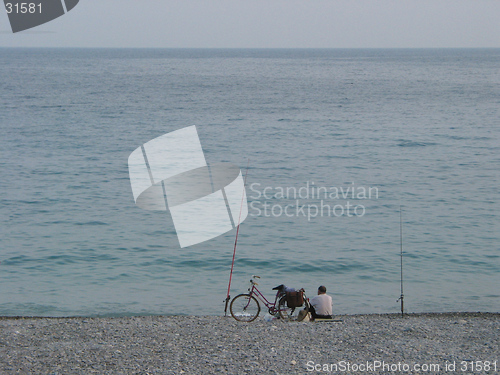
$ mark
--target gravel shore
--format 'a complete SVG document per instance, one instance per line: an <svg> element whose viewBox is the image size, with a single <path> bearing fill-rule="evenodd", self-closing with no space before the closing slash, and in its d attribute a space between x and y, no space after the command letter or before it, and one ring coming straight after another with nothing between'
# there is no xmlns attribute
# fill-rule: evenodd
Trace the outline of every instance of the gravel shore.
<svg viewBox="0 0 500 375"><path fill-rule="evenodd" d="M0 318L0 373L75 374L245 374L369 373L382 374L426 373L430 374L453 373L471 374L485 373L485 360L490 362L490 374L500 373L500 314L474 313L447 313L443 314L411 314L403 317L393 314L336 316L337 322L286 322L278 320L266 321L262 319L249 323L240 323L229 317L206 316L202 317L172 316L105 318Z"/></svg>

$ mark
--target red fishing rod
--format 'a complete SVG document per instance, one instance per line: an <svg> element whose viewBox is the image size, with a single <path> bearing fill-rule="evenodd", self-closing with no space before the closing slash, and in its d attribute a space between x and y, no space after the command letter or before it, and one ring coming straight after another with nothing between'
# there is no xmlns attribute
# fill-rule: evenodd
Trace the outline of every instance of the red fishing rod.
<svg viewBox="0 0 500 375"><path fill-rule="evenodd" d="M225 303L224 316L227 316L227 310L228 304L230 300L230 289L233 271L235 258L235 255L237 244L239 232L241 220L241 216L243 204L244 203L245 193L246 181L248 172L249 164L249 160L248 158L247 166L245 174L243 190L241 202L238 222L233 253L231 269L230 273L227 294L227 298L226 296Z"/></svg>

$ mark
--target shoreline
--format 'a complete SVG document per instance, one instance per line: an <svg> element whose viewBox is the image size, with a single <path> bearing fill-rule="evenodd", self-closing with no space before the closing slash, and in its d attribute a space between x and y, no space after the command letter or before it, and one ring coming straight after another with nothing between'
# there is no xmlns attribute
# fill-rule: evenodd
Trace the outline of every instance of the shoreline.
<svg viewBox="0 0 500 375"><path fill-rule="evenodd" d="M335 322L288 322L280 320L267 321L260 319L250 323L237 322L230 316L155 316L46 318L42 317L0 317L0 373L73 374L216 374L293 374L342 372L347 373L416 373L414 366L431 365L440 366L438 370L426 373L452 373L449 366L473 366L477 363L496 363L496 371L500 371L500 344L497 336L500 331L500 313L462 312L420 313L406 315L402 318L400 314L385 314L335 315ZM389 367L377 370L371 367L384 364ZM350 366L350 371L340 371L339 366ZM469 368L465 373L478 373L477 368ZM359 371L361 366L368 366L368 371Z"/></svg>
<svg viewBox="0 0 500 375"><path fill-rule="evenodd" d="M37 319L105 319L128 318L138 318L161 317L165 318L178 317L193 317L212 318L225 317L222 315L199 315L177 314L166 315L164 314L152 314L150 315L94 315L83 316L78 315L74 316L25 316L21 315L17 316L13 315L0 316L0 320L14 320ZM480 317L495 316L500 317L500 312L483 312L479 311L475 312L469 311L451 311L449 312L426 312L404 313L404 317L423 317L427 316L444 317L466 316L469 317ZM333 315L334 318L347 317L397 317L402 318L401 313L363 313L359 314L343 314ZM258 317L257 321L262 319L265 314L261 312ZM227 317L231 317L229 311Z"/></svg>

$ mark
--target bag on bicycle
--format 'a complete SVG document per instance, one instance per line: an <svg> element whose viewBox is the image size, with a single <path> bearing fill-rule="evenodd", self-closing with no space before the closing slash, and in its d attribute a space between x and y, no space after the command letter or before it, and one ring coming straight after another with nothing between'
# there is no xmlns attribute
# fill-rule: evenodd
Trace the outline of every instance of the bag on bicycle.
<svg viewBox="0 0 500 375"><path fill-rule="evenodd" d="M304 301L303 295L303 291L295 291L293 292L287 292L286 294L286 298L287 306L291 308L299 307L303 305Z"/></svg>

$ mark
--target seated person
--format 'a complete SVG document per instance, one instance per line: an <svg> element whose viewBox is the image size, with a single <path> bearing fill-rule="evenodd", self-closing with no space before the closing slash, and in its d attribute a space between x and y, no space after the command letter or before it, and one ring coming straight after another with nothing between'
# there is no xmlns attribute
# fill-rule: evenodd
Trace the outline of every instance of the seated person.
<svg viewBox="0 0 500 375"><path fill-rule="evenodd" d="M318 295L314 297L309 300L311 316L312 320L317 319L333 319L332 314L332 298L326 294L326 287L321 285L318 289Z"/></svg>

